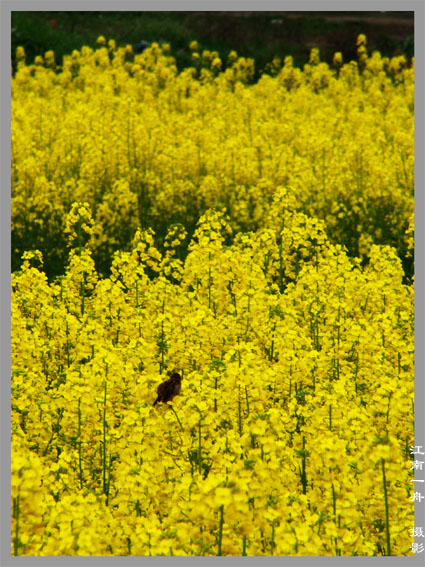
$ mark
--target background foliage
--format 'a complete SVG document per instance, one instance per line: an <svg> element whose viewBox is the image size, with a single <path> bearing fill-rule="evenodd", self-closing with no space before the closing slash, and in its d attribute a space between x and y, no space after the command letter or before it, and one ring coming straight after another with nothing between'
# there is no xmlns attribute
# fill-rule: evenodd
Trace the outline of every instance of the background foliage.
<svg viewBox="0 0 425 567"><path fill-rule="evenodd" d="M191 55L187 45L196 37L202 49L218 50L223 61L231 50L235 50L243 56L255 58L258 75L274 57L293 56L295 65L301 66L307 62L312 47L320 48L322 59L330 64L335 51L341 51L346 61L356 57L355 41L359 33L365 33L368 37L371 50L379 50L384 57L403 54L410 59L413 55L414 12L212 12L55 12L43 11L39 12L12 12L12 55L14 59L17 46L24 46L30 63L38 55L42 55L54 46L57 60L86 44L94 49L98 35L114 38L119 46L131 44L135 50L141 41L170 44L179 70L191 64Z"/></svg>
<svg viewBox="0 0 425 567"><path fill-rule="evenodd" d="M97 233L93 246L97 270L108 275L114 250L128 249L137 226L154 229L159 247L171 223L183 223L190 237L202 213L212 206L226 207L233 230L245 232L262 227L276 187L286 186L304 214L324 219L331 241L345 246L351 255L366 259L370 243L394 245L402 261L408 279L412 274L412 259L407 252L406 233L413 210L414 166L413 154L414 104L413 68L402 56L383 58L378 52L368 55L364 35L358 46L358 61L344 63L339 53L331 65L321 62L318 50L313 49L309 61L302 70L293 66L292 58L276 59L259 81L251 85L255 61L230 53L225 64L216 52L200 51L197 42L192 43L192 66L179 73L168 47L153 46L135 56L130 46L118 48L113 40L95 50L86 47L67 56L59 68L51 51L31 65L24 64L25 54L21 47L12 90L12 270L20 265L22 253L31 247L42 251L49 279L63 272L66 254L62 220L74 201L87 201L92 209ZM186 255L188 241L182 243L180 253Z"/></svg>

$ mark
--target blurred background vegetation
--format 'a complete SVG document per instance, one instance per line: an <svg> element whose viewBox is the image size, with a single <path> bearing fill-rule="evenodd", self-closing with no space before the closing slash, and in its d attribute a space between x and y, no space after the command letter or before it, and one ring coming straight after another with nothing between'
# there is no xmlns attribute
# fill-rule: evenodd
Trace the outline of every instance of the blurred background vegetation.
<svg viewBox="0 0 425 567"><path fill-rule="evenodd" d="M14 11L11 20L12 63L15 69L16 47L24 46L27 64L33 63L35 57L54 49L56 62L60 65L64 56L85 45L93 48L97 48L97 38L102 34L107 40L115 39L118 46L132 45L135 52L140 52L144 45L154 42L170 44L171 52L180 70L193 65L192 54L189 45L194 40L198 41L200 51L205 50L217 51L225 62L230 51L234 50L242 57L249 57L255 59L256 80L276 56L283 60L286 55L292 55L295 66L301 67L308 62L312 48L320 48L320 60L331 63L335 52L342 52L344 61L357 60L357 38L360 33L366 34L369 54L376 50L386 57L405 55L409 60L414 54L414 12L255 12L171 12L137 11L84 12ZM21 253L29 246L19 243L13 235L12 269L17 269L21 263ZM407 279L413 274L413 259L400 252ZM155 226L156 233L163 236L167 226ZM56 274L62 265L59 261L58 266L51 267L50 275ZM187 226L190 236L196 225L195 220L191 227ZM103 272L109 272L106 263ZM347 230L356 230L354 225Z"/></svg>
<svg viewBox="0 0 425 567"><path fill-rule="evenodd" d="M301 66L308 61L311 48L318 47L322 61L331 62L333 54L338 51L342 52L345 62L356 58L356 40L359 33L367 35L369 53L376 49L384 56L403 54L410 59L414 53L414 12L408 12L241 12L210 12L124 11L94 12L67 11L59 12L37 11L26 12L16 10L12 15L12 59L14 63L17 46L23 46L27 55L27 63L32 63L35 56L42 55L53 48L59 65L63 56L85 45L95 48L98 35L103 35L108 39L115 39L118 45L131 44L136 51L141 42L169 43L179 69L192 65L189 43L197 39L200 49L217 50L224 61L231 50L236 50L239 56L255 58L257 78L272 58L293 55L295 66Z"/></svg>

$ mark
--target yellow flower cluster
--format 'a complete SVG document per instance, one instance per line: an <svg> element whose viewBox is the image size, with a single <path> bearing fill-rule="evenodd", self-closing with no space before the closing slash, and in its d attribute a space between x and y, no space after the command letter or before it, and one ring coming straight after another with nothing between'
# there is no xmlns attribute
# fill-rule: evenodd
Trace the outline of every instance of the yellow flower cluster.
<svg viewBox="0 0 425 567"><path fill-rule="evenodd" d="M63 277L50 284L42 271L39 252L27 253L21 269L12 274L12 553L29 555L409 555L414 515L409 447L413 444L413 289L404 284L401 263L392 247L372 245L369 264L365 267L327 239L323 226L299 213L283 188L274 197L263 230L239 235L231 246L225 244L231 228L224 212L212 210L203 215L190 242L188 257L182 262L170 253L186 232L179 226L170 227L164 256L155 247L152 231L138 231L129 252L116 252L110 278L97 278L89 243L74 249ZM170 403L152 407L157 387L169 370L183 374L182 393ZM92 225L85 206L75 203L66 223L83 218L87 226Z"/></svg>
<svg viewBox="0 0 425 567"><path fill-rule="evenodd" d="M249 231L264 227L276 187L284 185L302 213L324 220L331 241L346 246L350 254L368 256L372 244L395 246L406 267L412 263L408 260L406 232L413 209L414 167L414 69L403 57L386 58L375 52L368 56L365 35L358 39L359 61L343 63L341 54L335 54L333 67L320 61L318 49L314 49L304 69L294 68L291 56L275 61L254 85L254 62L231 52L225 65L216 52L200 51L196 42L192 42L193 66L179 73L167 46L152 45L141 54L133 55L131 46L120 47L100 36L96 50L86 47L67 56L59 68L51 50L33 64L26 65L24 49L17 49L17 68L12 78L12 258L14 269L19 267L23 252L31 247L42 250L48 277L62 273L66 261L64 220L74 202L88 202L97 228L93 243L94 260L104 275L108 273L114 250L130 250L136 228L153 228L163 239L170 224L181 223L191 235L201 214L212 206L226 207L233 231Z"/></svg>
<svg viewBox="0 0 425 567"><path fill-rule="evenodd" d="M167 47L154 44L139 55L100 36L97 49L75 51L58 66L52 51L28 66L20 47L12 83L12 252L15 258L12 276L12 526L12 555L340 556L410 555L414 508L410 447L414 444L414 327L413 286L406 277L406 262L413 262L413 68L403 59L368 55L365 36L358 36L359 61L345 64L337 53L331 69L314 49L304 70L294 68L291 57L275 61L255 85L253 61L230 54L226 65L215 52L200 52L197 42L190 44L194 66L179 73ZM174 370L182 375L182 392L168 404L153 405L157 386Z"/></svg>

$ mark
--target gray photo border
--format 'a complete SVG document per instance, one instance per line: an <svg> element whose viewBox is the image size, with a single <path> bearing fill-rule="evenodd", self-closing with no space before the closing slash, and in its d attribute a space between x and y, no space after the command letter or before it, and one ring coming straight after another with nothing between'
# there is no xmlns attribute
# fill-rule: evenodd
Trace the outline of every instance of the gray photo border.
<svg viewBox="0 0 425 567"><path fill-rule="evenodd" d="M0 566L19 565L166 565L205 564L254 565L258 564L307 566L314 565L425 565L425 552L412 557L221 557L11 557L10 552L10 365L11 358L10 325L10 248L11 244L10 221L10 80L3 80L10 75L11 47L11 32L10 15L12 11L95 11L247 11L376 11L383 10L415 12L415 176L415 285L416 289L415 300L415 445L425 446L425 421L423 411L425 396L424 384L425 338L425 313L424 290L425 286L424 253L425 228L422 221L425 217L424 178L424 64L425 44L424 40L425 6L424 0L358 0L300 0L296 1L256 0L124 0L120 1L108 0L0 0L1 84L1 176L2 184L0 213L1 217L1 260L3 268L0 280L1 302L1 353L2 357L1 404L1 453L7 457L1 460L1 516ZM415 525L425 527L425 502L415 506ZM425 543L425 539L417 538L417 542Z"/></svg>

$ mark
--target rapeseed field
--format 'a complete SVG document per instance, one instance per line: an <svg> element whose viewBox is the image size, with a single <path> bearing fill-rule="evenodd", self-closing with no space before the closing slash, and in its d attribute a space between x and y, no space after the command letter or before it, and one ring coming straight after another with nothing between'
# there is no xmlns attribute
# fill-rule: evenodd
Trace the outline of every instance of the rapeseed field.
<svg viewBox="0 0 425 567"><path fill-rule="evenodd" d="M357 61L344 62L337 52L332 66L324 63L315 49L303 69L294 68L290 57L274 61L258 81L253 83L254 61L230 53L227 62L191 43L193 66L178 73L169 46L154 44L139 55L100 36L96 50L84 47L57 64L53 50L28 65L21 47L12 76L12 305L12 479L12 555L153 556L335 556L412 555L414 516L412 454L414 439L414 288L413 267L414 155L414 61L368 53L366 38L360 35ZM168 403L155 403L157 386L174 371L182 376L181 393Z"/></svg>

